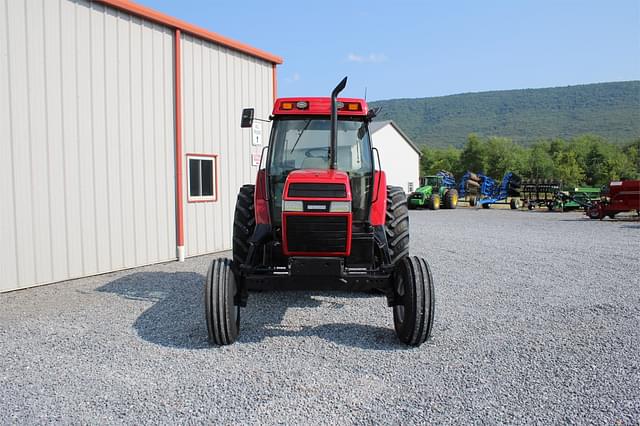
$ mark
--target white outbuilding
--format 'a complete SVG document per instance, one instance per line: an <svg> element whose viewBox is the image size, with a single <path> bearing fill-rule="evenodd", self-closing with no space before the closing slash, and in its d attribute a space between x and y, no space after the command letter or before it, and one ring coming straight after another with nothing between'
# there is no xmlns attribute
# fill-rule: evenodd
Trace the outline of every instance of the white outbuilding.
<svg viewBox="0 0 640 426"><path fill-rule="evenodd" d="M369 127L373 146L378 149L380 157L382 169L386 172L387 181L388 185L398 186L403 188L408 193L413 191L419 186L420 162L421 151L401 129L392 120L384 121L372 122Z"/></svg>

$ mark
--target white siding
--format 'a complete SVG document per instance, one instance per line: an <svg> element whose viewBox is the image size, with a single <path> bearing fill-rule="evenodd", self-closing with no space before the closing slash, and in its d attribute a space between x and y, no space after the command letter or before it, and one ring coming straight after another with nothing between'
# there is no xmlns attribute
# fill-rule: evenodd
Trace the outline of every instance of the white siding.
<svg viewBox="0 0 640 426"><path fill-rule="evenodd" d="M247 107L255 107L255 117L266 118L270 114L273 103L272 64L188 35L182 35L182 72L184 176L185 234L186 255L190 256L230 249L236 196L240 187L245 184L254 182L257 168L251 165L251 152L259 153L262 147L251 146L252 129L240 129L241 110ZM218 179L218 199L214 202L188 203L188 172L187 154L217 155ZM263 122L263 145L268 138L269 126Z"/></svg>
<svg viewBox="0 0 640 426"><path fill-rule="evenodd" d="M372 134L372 143L379 151L382 169L385 171L388 185L399 186L409 193L409 182L413 183L413 190L417 189L419 182L419 166L420 156L407 142L403 137L391 124L387 124Z"/></svg>
<svg viewBox="0 0 640 426"><path fill-rule="evenodd" d="M173 31L87 1L55 0L0 0L0 135L0 242L0 291L56 281L167 260L175 259L175 193L173 95ZM249 178L249 168L245 169L242 178Z"/></svg>

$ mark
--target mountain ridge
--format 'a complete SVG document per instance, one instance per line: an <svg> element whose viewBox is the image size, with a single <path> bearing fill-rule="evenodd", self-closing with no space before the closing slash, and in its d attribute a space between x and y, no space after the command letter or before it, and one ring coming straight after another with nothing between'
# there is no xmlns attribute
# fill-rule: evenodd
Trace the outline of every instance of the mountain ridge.
<svg viewBox="0 0 640 426"><path fill-rule="evenodd" d="M376 120L393 120L418 144L432 147L463 146L469 133L475 133L481 136L500 136L507 137L522 145L530 145L539 140L559 138L570 138L584 134L594 134L614 143L626 143L640 137L640 80L585 84L547 88L510 89L497 91L472 92L425 98L404 98L373 101L369 103L370 107L383 107Z"/></svg>

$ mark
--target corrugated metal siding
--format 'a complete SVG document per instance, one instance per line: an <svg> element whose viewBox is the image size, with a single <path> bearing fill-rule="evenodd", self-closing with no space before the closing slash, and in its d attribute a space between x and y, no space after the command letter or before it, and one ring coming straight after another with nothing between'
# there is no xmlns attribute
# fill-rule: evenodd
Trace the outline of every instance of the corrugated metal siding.
<svg viewBox="0 0 640 426"><path fill-rule="evenodd" d="M173 34L171 30L86 1L54 0L0 0L0 144L0 242L0 291L83 276L175 258L175 190L173 96Z"/></svg>
<svg viewBox="0 0 640 426"><path fill-rule="evenodd" d="M183 142L185 157L184 188L185 199L185 237L186 255L190 256L230 249L235 202L238 190L244 184L254 182L257 168L252 166L251 153L260 153L262 146L251 146L252 129L240 129L241 110L247 107L255 107L255 117L266 118L270 114L273 103L272 64L184 34L182 40L183 126ZM188 167L185 156L189 153L218 155L218 200L214 202L196 203L186 203L188 191ZM263 123L263 146L267 143L270 128L267 123Z"/></svg>

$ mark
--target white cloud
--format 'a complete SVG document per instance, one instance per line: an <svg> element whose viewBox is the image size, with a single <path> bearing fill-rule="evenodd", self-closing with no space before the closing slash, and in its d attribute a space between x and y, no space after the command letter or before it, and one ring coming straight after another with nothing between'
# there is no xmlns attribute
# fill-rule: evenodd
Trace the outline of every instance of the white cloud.
<svg viewBox="0 0 640 426"><path fill-rule="evenodd" d="M301 73L295 72L286 77L284 77L284 81L291 83L300 81L302 78L300 74Z"/></svg>
<svg viewBox="0 0 640 426"><path fill-rule="evenodd" d="M347 55L347 59L349 62L368 63L377 63L386 62L388 59L386 55L382 53L371 53L364 55L354 53L350 53Z"/></svg>

